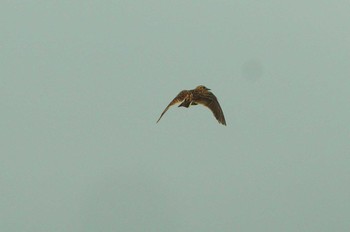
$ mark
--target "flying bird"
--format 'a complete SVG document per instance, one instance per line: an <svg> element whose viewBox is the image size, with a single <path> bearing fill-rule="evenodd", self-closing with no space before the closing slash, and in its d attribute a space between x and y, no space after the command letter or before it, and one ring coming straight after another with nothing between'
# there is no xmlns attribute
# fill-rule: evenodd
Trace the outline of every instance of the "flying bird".
<svg viewBox="0 0 350 232"><path fill-rule="evenodd" d="M182 90L169 104L164 110L157 121L157 124L159 121L165 113L171 106L176 104L181 103L178 107L184 107L188 108L189 106L194 105L200 104L205 106L209 108L220 124L226 125L226 123L224 115L219 103L216 97L213 93L209 91L210 89L202 85L198 85L195 89L191 90Z"/></svg>

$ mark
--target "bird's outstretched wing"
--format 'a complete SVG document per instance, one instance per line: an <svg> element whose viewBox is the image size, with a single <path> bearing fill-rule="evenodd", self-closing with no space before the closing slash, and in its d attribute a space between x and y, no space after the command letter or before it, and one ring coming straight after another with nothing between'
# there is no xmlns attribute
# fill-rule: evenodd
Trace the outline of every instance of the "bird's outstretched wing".
<svg viewBox="0 0 350 232"><path fill-rule="evenodd" d="M218 122L224 125L226 125L226 123L224 115L220 105L216 97L213 93L208 91L208 92L203 93L199 94L194 94L193 99L194 102L201 104L207 107L211 110Z"/></svg>
<svg viewBox="0 0 350 232"><path fill-rule="evenodd" d="M184 90L180 92L169 104L164 110L157 121L158 124L159 121L168 109L173 105L184 101L187 96L189 91L188 90Z"/></svg>

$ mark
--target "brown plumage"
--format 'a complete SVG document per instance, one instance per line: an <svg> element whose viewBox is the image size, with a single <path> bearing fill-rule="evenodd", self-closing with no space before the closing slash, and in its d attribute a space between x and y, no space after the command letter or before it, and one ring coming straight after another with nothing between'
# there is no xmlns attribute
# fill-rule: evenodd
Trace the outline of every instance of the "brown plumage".
<svg viewBox="0 0 350 232"><path fill-rule="evenodd" d="M182 103L177 107L184 107L188 108L190 105L194 105L201 104L209 108L213 113L218 122L224 125L226 125L226 123L224 115L219 103L215 95L211 92L210 92L208 88L202 85L195 87L195 89L191 90L184 90L179 93L169 104L164 110L161 115L157 121L157 124L159 121L168 109L173 105L178 103Z"/></svg>

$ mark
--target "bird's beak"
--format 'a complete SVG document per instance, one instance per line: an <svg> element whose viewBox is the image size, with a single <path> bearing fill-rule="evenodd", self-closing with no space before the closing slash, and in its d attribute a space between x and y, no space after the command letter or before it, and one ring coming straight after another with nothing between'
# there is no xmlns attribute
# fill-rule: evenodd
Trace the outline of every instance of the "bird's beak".
<svg viewBox="0 0 350 232"><path fill-rule="evenodd" d="M210 90L212 89L206 88L206 90Z"/></svg>

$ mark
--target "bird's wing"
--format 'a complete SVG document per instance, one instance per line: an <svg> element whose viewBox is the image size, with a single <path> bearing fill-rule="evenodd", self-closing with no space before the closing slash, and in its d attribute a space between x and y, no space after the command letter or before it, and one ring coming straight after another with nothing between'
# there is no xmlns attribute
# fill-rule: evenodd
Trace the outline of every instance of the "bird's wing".
<svg viewBox="0 0 350 232"><path fill-rule="evenodd" d="M207 107L211 110L215 117L221 124L226 125L226 123L224 115L220 105L215 95L212 93L208 91L209 92L194 95L193 100L194 101Z"/></svg>
<svg viewBox="0 0 350 232"><path fill-rule="evenodd" d="M158 124L159 121L168 109L173 105L184 101L188 93L188 91L186 90L184 90L180 92L169 104L164 110L157 121Z"/></svg>

